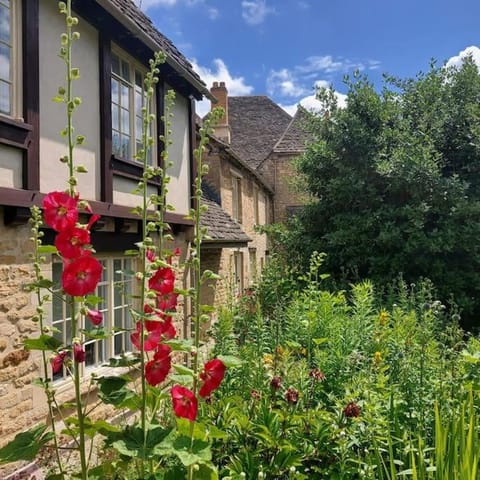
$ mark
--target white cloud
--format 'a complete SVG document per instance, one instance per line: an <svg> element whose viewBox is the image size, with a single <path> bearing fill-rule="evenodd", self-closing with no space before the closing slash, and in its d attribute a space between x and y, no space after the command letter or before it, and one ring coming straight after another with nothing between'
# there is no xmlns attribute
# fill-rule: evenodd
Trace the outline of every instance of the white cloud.
<svg viewBox="0 0 480 480"><path fill-rule="evenodd" d="M139 6L142 10L146 10L152 7L159 6L166 6L170 7L175 5L177 2L177 0L134 0L137 6Z"/></svg>
<svg viewBox="0 0 480 480"><path fill-rule="evenodd" d="M214 7L210 7L208 10L208 15L211 20L216 20L219 16L219 11L218 9Z"/></svg>
<svg viewBox="0 0 480 480"><path fill-rule="evenodd" d="M462 51L457 55L452 57L447 61L446 66L449 67L459 67L462 65L463 61L466 57L471 56L476 65L480 68L480 48L476 46L469 46Z"/></svg>
<svg viewBox="0 0 480 480"><path fill-rule="evenodd" d="M267 78L267 92L272 96L278 93L280 95L286 97L298 97L306 94L309 91L298 83L293 73L287 69L282 69L280 70L272 70Z"/></svg>
<svg viewBox="0 0 480 480"><path fill-rule="evenodd" d="M265 0L242 0L241 7L242 5L242 16L245 21L250 25L258 25L262 23L268 15L275 12L274 8L268 7Z"/></svg>
<svg viewBox="0 0 480 480"><path fill-rule="evenodd" d="M317 100L315 95L311 95L301 98L297 103L286 105L279 104L288 113L293 116L295 113L299 104L305 108L310 111L317 112L321 112L321 103ZM347 95L335 91L335 95L337 99L337 103L340 108L345 108ZM320 80L319 83L324 81Z"/></svg>
<svg viewBox="0 0 480 480"><path fill-rule="evenodd" d="M213 60L213 70L212 68L199 65L195 59L191 61L193 68L207 85L209 89L214 81L223 81L226 85L230 96L235 96L248 95L252 94L254 87L247 84L245 78L241 76L233 76L229 71L227 66L222 59L217 58ZM205 115L210 109L210 103L207 99L197 103L197 113L201 116Z"/></svg>
<svg viewBox="0 0 480 480"><path fill-rule="evenodd" d="M348 59L345 59L340 57L335 59L332 55L326 55L324 56L312 56L307 58L305 63L296 67L299 72L304 73L320 72L331 73L350 70L354 69L361 70L365 68L364 64L360 62L354 62Z"/></svg>

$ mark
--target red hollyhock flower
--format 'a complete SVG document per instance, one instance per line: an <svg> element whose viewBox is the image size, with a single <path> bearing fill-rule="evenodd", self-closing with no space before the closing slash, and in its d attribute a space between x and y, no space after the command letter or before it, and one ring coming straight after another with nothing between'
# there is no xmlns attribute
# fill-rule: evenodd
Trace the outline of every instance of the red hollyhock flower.
<svg viewBox="0 0 480 480"><path fill-rule="evenodd" d="M184 387L179 385L174 385L171 390L171 394L174 412L177 417L186 418L194 422L197 416L198 406L198 402L192 391Z"/></svg>
<svg viewBox="0 0 480 480"><path fill-rule="evenodd" d="M62 369L64 361L67 355L67 351L61 351L53 358L51 360L52 373L54 374L59 373Z"/></svg>
<svg viewBox="0 0 480 480"><path fill-rule="evenodd" d="M148 314L150 318L157 318L159 319L145 320L145 327L148 332L158 331L163 339L173 339L176 335L176 330L174 326L172 321L172 317L165 314L160 311L156 311L150 305L144 305L144 312Z"/></svg>
<svg viewBox="0 0 480 480"><path fill-rule="evenodd" d="M208 397L213 391L219 387L224 377L226 369L225 363L216 358L211 360L205 364L204 369L200 374L200 379L204 382L202 386L199 391L199 395L203 397Z"/></svg>
<svg viewBox="0 0 480 480"><path fill-rule="evenodd" d="M103 314L97 310L87 309L86 315L92 323L92 324L97 326L101 324L103 320Z"/></svg>
<svg viewBox="0 0 480 480"><path fill-rule="evenodd" d="M155 329L149 332L145 325L144 334L144 351L152 351L156 349L162 337L162 333L159 329ZM141 322L137 322L135 331L131 333L131 340L135 347L139 350L141 350L141 335L142 329ZM159 321L154 323L160 323Z"/></svg>
<svg viewBox="0 0 480 480"><path fill-rule="evenodd" d="M58 234L55 239L55 246L64 259L73 259L82 256L86 251L82 247L90 243L90 232L84 228L72 227L59 233Z"/></svg>
<svg viewBox="0 0 480 480"><path fill-rule="evenodd" d="M164 312L167 312L176 311L176 309L178 301L178 294L173 292L166 295L158 296L157 299L157 307Z"/></svg>
<svg viewBox="0 0 480 480"><path fill-rule="evenodd" d="M86 355L85 351L82 346L82 345L76 343L76 344L73 345L73 355L75 362L80 363L84 362L86 357Z"/></svg>
<svg viewBox="0 0 480 480"><path fill-rule="evenodd" d="M158 269L155 273L149 280L149 288L157 292L162 295L167 295L173 292L174 287L175 277L174 271L170 268L163 267Z"/></svg>
<svg viewBox="0 0 480 480"><path fill-rule="evenodd" d="M159 384L164 381L168 374L170 370L171 366L171 356L170 358L171 349L168 345L160 344L157 349L152 360L148 362L145 366L145 379L150 385L155 386Z"/></svg>
<svg viewBox="0 0 480 480"><path fill-rule="evenodd" d="M96 259L89 255L85 255L76 259L66 265L62 274L62 285L64 290L68 295L75 296L83 296L93 292L100 280L103 268L100 262Z"/></svg>
<svg viewBox="0 0 480 480"><path fill-rule="evenodd" d="M78 210L77 206L78 200L63 192L54 191L47 194L43 200L43 207L44 209L43 216L45 223L57 231L60 232L68 229L74 227L78 219Z"/></svg>

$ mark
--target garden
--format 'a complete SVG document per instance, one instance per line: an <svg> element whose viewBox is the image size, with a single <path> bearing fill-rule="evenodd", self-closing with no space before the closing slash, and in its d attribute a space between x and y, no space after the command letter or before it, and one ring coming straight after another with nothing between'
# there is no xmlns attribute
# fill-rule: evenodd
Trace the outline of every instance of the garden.
<svg viewBox="0 0 480 480"><path fill-rule="evenodd" d="M151 166L148 161L153 140L149 134L155 116L149 107L165 56L156 54L145 80L146 100L142 108L143 136L136 160L143 165L144 175L135 192L140 200L135 210L142 228L142 240L126 252L136 267L117 271L118 278L131 280L138 288L120 293L128 298L133 327L110 332L102 328L101 299L94 294L103 270L90 243L91 230L98 219L77 189L77 177L86 170L75 162L75 149L86 140L75 131L75 113L82 101L72 93L80 74L72 55L72 45L81 39L75 29L78 23L69 1L58 5L66 23L59 53L66 67L66 85L60 86L54 101L64 106L66 155L59 160L67 170L65 190L47 193L41 207L31 207L32 282L27 286L36 299L36 334L24 342L25 348L38 354L44 375L36 382L45 392L49 421L20 434L0 450L0 464L38 460L48 480L79 479L131 480L376 479L474 480L479 478L480 430L480 339L465 327L474 325L476 306L474 269L478 253L471 243L479 226L464 226L459 230L467 238L457 243L453 231L467 219L474 221L476 185L461 181L462 168L473 172L478 125L479 75L470 63L450 82L437 82L445 74L436 70L413 85L396 83L396 89L404 89L403 103L384 91L382 100L363 79L351 84L348 108L338 112L330 91L319 92L328 114L311 118L314 142L297 166L320 201L309 206L289 227L269 226L272 254L257 283L215 310L201 302L201 288L217 274L202 267L202 242L209 234L201 224L202 176L208 172L201 160L214 124L223 113L215 110L199 129L194 187L195 206L189 215L194 231L191 249L181 265L165 215L171 161L165 148L162 166ZM428 115L437 110L425 101L421 111L411 108L421 95L433 101L442 90L444 102L456 103L455 88L460 86L477 100L477 108L456 111L472 133L466 142L469 147L455 170L438 160L436 137L444 139L436 122L433 136L427 138ZM111 358L109 366L119 374L92 375L86 392L80 376L88 342L120 332L128 334L134 351ZM47 305L54 299L63 302L72 321L68 341L64 344L47 320ZM189 298L192 337L184 340L177 333L175 324L182 298ZM75 398L65 405L57 397L54 375L69 376ZM51 254L61 261L62 271L58 281L45 276L42 268ZM399 236L414 218L421 233L402 249ZM173 94L165 98L165 132L160 139L168 147ZM192 274L192 287L180 290L178 281L186 269ZM453 243L461 254L461 265L444 254ZM53 246L44 243L44 225L56 232ZM161 179L160 194L149 194L148 180ZM380 240L375 251L365 233L371 229ZM115 423L96 413L101 406L109 408ZM464 87L473 76L477 90ZM376 203L374 189L381 191L382 201ZM422 137L410 136L412 124ZM435 203L440 188L445 201ZM426 248L426 240L433 237L436 243ZM460 141L455 152L458 158L463 149ZM414 155L422 160L404 165Z"/></svg>

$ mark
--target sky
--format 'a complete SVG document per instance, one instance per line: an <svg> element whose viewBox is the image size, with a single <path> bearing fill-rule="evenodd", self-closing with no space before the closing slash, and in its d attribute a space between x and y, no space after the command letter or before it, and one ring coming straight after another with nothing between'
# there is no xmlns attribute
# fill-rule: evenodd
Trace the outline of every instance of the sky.
<svg viewBox="0 0 480 480"><path fill-rule="evenodd" d="M157 28L172 41L189 60L208 86L214 81L225 81L230 95L267 95L292 115L299 103L309 108L315 108L315 86L332 86L336 90L340 106L344 103L346 90L343 80L345 75L351 75L357 70L368 76L377 88L381 88L384 74L405 78L414 77L419 71L427 71L433 58L440 64L459 64L463 56L470 52L480 66L480 0L474 0L247 0L134 0L152 20ZM204 115L209 107L209 101L197 104L197 112Z"/></svg>

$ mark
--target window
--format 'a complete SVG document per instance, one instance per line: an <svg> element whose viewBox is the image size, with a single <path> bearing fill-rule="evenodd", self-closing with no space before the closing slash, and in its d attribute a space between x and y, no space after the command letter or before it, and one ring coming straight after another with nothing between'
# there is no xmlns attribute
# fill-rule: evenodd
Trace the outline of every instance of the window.
<svg viewBox="0 0 480 480"><path fill-rule="evenodd" d="M232 288L233 294L238 295L242 293L244 289L243 276L243 252L234 252L231 257L232 275L232 279L233 283Z"/></svg>
<svg viewBox="0 0 480 480"><path fill-rule="evenodd" d="M112 68L111 87L112 109L112 153L115 157L130 160L143 148L142 140L143 130L142 109L146 104L146 95L144 87L145 70L135 64L135 62L112 51ZM148 162L152 164L152 152L150 148ZM148 135L154 137L154 132L150 131Z"/></svg>
<svg viewBox="0 0 480 480"><path fill-rule="evenodd" d="M0 113L8 116L17 117L21 117L21 82L22 78L21 71L21 39L20 4L19 0L0 0Z"/></svg>
<svg viewBox="0 0 480 480"><path fill-rule="evenodd" d="M241 182L241 177L235 176L237 175L232 175L232 215L233 219L241 223L242 221L242 203Z"/></svg>
<svg viewBox="0 0 480 480"><path fill-rule="evenodd" d="M116 272L120 270L132 270L132 259L107 257L99 258L104 268L101 280L98 285L95 294L104 300L97 307L103 314L103 321L102 326L108 331L112 331L112 336L104 340L90 340L85 343L86 360L83 369L100 366L110 358L132 350L129 332L121 330L133 327L128 306L130 297L132 293L132 280ZM66 304L60 297L54 296L52 302L52 326L56 329L55 336L65 345L69 344L71 337L71 317ZM60 283L62 271L62 264L56 261L53 265L52 279L56 285ZM60 372L54 375L54 380L60 380L66 377L66 372ZM87 325L82 325L81 328L90 328L89 321L86 320Z"/></svg>

